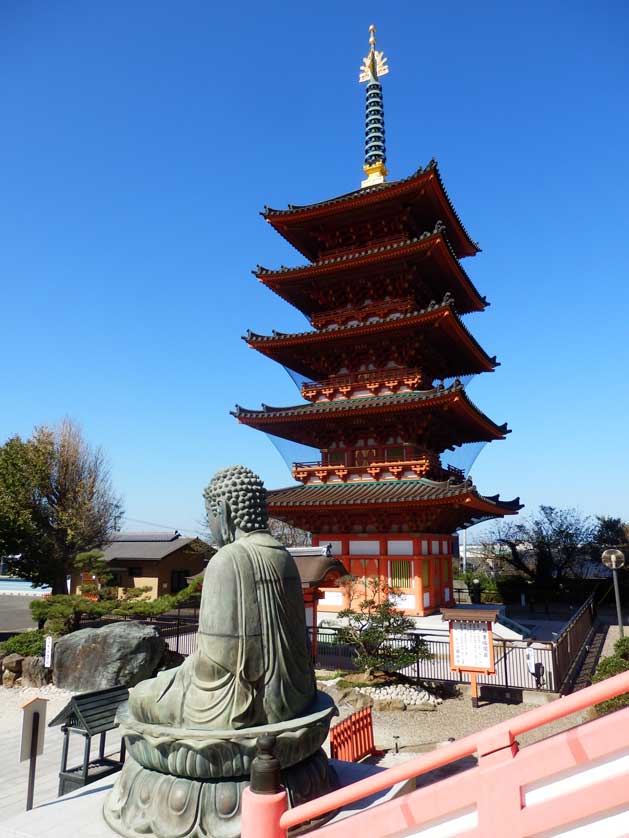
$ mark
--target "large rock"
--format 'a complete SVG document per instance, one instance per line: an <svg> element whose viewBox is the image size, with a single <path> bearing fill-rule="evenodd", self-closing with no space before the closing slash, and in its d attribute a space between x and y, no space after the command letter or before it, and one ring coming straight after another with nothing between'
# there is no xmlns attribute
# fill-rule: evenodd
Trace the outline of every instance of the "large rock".
<svg viewBox="0 0 629 838"><path fill-rule="evenodd" d="M354 689L347 695L345 700L358 711L369 707L373 706L374 702L371 696L366 695Z"/></svg>
<svg viewBox="0 0 629 838"><path fill-rule="evenodd" d="M81 692L103 689L115 686L134 686L153 675L164 653L165 642L155 627L133 622L118 622L102 628L89 628L80 630L64 636L56 643L54 652L53 681L58 688Z"/></svg>
<svg viewBox="0 0 629 838"><path fill-rule="evenodd" d="M36 656L26 656L22 663L22 684L26 687L41 687L48 683L49 679L47 672L44 666L44 661L42 657Z"/></svg>
<svg viewBox="0 0 629 838"><path fill-rule="evenodd" d="M374 701L374 709L378 711L406 711L406 705L404 701L394 698L389 699L382 699Z"/></svg>
<svg viewBox="0 0 629 838"><path fill-rule="evenodd" d="M13 688L15 684L17 677L15 673L7 669L2 672L2 683L3 687L8 688Z"/></svg>
<svg viewBox="0 0 629 838"><path fill-rule="evenodd" d="M24 657L16 653L12 653L5 656L2 662L3 669L7 670L17 675L21 674Z"/></svg>

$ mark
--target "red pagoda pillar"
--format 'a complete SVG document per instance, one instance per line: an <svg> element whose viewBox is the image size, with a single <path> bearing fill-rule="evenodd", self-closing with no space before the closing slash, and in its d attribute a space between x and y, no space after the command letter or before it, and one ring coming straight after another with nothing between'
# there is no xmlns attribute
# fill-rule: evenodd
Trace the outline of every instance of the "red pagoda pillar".
<svg viewBox="0 0 629 838"><path fill-rule="evenodd" d="M487 306L459 261L480 251L462 224L446 192L435 160L402 181L386 182L382 101L379 77L388 71L383 54L376 51L373 33L370 52L363 65L361 79L367 81L367 135L363 186L357 191L315 204L264 211L265 220L309 261L304 266L274 270L257 267L257 279L308 317L313 329L302 333L264 336L249 332L245 339L251 347L304 377L301 405L250 410L237 406L234 414L241 423L280 437L320 449L320 460L292 466L297 485L269 492L269 515L311 532L313 545L332 544L332 551L356 577L376 576L403 592L399 605L409 615L424 616L452 603L452 557L456 547L455 531L478 522L519 511L519 498L509 502L481 495L461 471L442 465L442 452L469 443L503 439L509 431L483 414L469 399L459 377L493 371L497 364L474 339L460 317ZM330 587L319 602L319 613L334 613L344 606L342 590Z"/></svg>

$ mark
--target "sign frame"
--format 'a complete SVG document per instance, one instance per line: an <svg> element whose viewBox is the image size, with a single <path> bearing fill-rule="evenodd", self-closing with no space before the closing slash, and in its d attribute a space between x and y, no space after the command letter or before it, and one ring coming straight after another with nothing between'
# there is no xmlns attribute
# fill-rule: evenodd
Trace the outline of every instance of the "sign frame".
<svg viewBox="0 0 629 838"><path fill-rule="evenodd" d="M493 633L490 621L470 620L449 620L450 667L451 671L460 672L472 672L487 675L495 674L495 662L493 638ZM464 664L455 665L455 641L454 637L455 623L465 623L477 625L484 624L487 638L489 657L489 667L477 667ZM465 630L463 628L458 630Z"/></svg>
<svg viewBox="0 0 629 838"><path fill-rule="evenodd" d="M478 674L490 675L495 673L495 662L492 623L497 621L498 609L490 608L448 608L442 609L442 619L449 622L449 640L450 670L458 672L467 672L470 676L470 691L472 707L477 709L479 692L477 678ZM454 623L484 624L487 636L490 667L477 667L454 664Z"/></svg>

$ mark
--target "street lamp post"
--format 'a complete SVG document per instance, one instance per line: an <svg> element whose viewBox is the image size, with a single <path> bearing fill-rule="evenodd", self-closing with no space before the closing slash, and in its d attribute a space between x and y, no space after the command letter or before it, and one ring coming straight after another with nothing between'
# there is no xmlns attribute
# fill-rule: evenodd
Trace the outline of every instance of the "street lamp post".
<svg viewBox="0 0 629 838"><path fill-rule="evenodd" d="M604 565L612 570L619 630L620 638L624 637L624 629L621 608L619 587L618 580L618 570L624 566L625 562L625 556L623 552L617 549L606 549L602 554L601 559Z"/></svg>

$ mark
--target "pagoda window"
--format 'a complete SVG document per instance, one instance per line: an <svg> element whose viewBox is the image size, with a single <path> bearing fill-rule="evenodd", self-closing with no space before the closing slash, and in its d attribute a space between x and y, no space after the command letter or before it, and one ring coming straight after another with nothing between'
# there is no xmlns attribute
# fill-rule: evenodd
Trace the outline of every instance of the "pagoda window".
<svg viewBox="0 0 629 838"><path fill-rule="evenodd" d="M354 465L360 467L369 465L377 460L377 450L374 448L362 448L355 451L354 458Z"/></svg>
<svg viewBox="0 0 629 838"><path fill-rule="evenodd" d="M450 563L448 558L442 558L442 581L444 584L447 583L449 575L449 565Z"/></svg>
<svg viewBox="0 0 629 838"><path fill-rule="evenodd" d="M428 555L428 541L426 540L422 540L421 545L421 554L424 555Z"/></svg>
<svg viewBox="0 0 629 838"><path fill-rule="evenodd" d="M395 588L405 588L407 589L412 587L411 564L410 560L390 560L390 585Z"/></svg>
<svg viewBox="0 0 629 838"><path fill-rule="evenodd" d="M432 555L439 555L440 553L440 542L437 540L432 540L431 545L431 551Z"/></svg>
<svg viewBox="0 0 629 838"><path fill-rule="evenodd" d="M422 584L424 588L429 587L430 583L430 567L428 561L424 561L422 564Z"/></svg>
<svg viewBox="0 0 629 838"><path fill-rule="evenodd" d="M336 450L328 452L328 464L331 466L338 466L346 464L346 451L342 450Z"/></svg>
<svg viewBox="0 0 629 838"><path fill-rule="evenodd" d="M393 446L385 449L386 459L387 462L393 462L400 461L404 459L404 448L401 446Z"/></svg>

